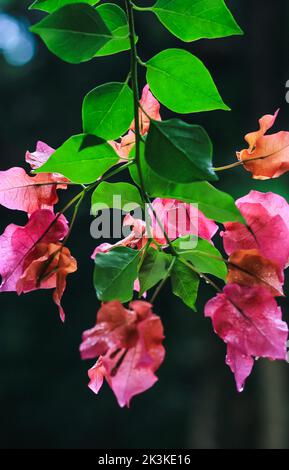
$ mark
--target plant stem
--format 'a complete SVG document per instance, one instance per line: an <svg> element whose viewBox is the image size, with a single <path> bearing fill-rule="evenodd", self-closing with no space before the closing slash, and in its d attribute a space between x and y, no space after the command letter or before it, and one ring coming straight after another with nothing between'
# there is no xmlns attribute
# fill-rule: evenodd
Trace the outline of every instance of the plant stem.
<svg viewBox="0 0 289 470"><path fill-rule="evenodd" d="M142 139L140 130L139 107L139 101L138 78L138 59L137 50L135 40L135 25L134 20L133 5L130 0L125 0L126 8L128 17L129 29L129 33L131 49L131 77L133 93L134 101L134 108L135 130L135 162L138 170L138 174L140 182L141 195L144 203L146 200L146 193L145 189L144 180L141 168L140 153L140 146Z"/></svg>
<svg viewBox="0 0 289 470"><path fill-rule="evenodd" d="M146 190L142 171L141 162L140 145L142 140L142 136L140 130L140 124L139 111L140 107L138 81L138 64L145 65L138 57L135 36L134 9L141 11L148 10L135 6L131 0L125 0L126 9L128 18L130 43L131 49L131 78L134 101L135 135L135 162L137 167L140 184L141 197L144 203L147 203L155 217L158 224L161 229L174 257L173 262L168 271L168 275L160 285L152 299L153 302L169 276L175 262L177 258L181 259L170 239L151 202ZM213 285L220 293L220 289L208 278L194 269L192 265L184 260L187 265L197 274L207 282Z"/></svg>
<svg viewBox="0 0 289 470"><path fill-rule="evenodd" d="M62 243L62 247L64 247L66 244L72 232L74 225L76 221L79 209L84 199L86 194L85 189L82 193L82 194L75 206L72 218L70 224L69 230L67 234Z"/></svg>

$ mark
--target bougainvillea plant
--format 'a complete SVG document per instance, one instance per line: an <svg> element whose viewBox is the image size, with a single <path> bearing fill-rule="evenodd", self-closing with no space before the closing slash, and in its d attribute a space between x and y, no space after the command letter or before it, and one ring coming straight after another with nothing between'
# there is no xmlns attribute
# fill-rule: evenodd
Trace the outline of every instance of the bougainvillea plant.
<svg viewBox="0 0 289 470"><path fill-rule="evenodd" d="M166 49L145 62L138 55L139 38L135 29L135 12L148 21L146 14L152 12L168 31L184 42L243 34L223 0L157 0L151 7L136 5L130 0L123 0L123 8L112 3L89 0L36 0L30 8L45 12L43 19L31 28L60 59L75 64L126 51L130 52L131 65L124 83L112 82L96 87L84 99L82 112L83 132L69 138L56 150L39 141L35 152L26 152L26 162L31 167L29 176L21 167L0 172L0 203L7 208L27 212L26 226L9 225L0 237L0 271L2 278L1 291L15 291L19 294L39 289L51 289L62 320L66 317L61 303L68 275L77 271L77 263L67 246L82 201L91 194L93 215L103 207L114 208L115 196L120 196L127 236L113 245L100 243L91 256L95 263L93 279L97 297L101 304L94 327L84 332L80 350L81 358L97 361L89 371L90 389L97 394L105 379L115 394L120 406L128 406L132 398L150 388L157 380L156 373L165 358L163 325L153 305L164 284L170 280L173 293L194 311L200 281L204 281L216 290L216 296L205 305L205 316L211 318L214 331L227 345L226 362L234 374L238 391L242 391L256 359L286 360L288 327L282 320L282 313L275 298L283 296L284 272L289 262L289 204L279 195L254 191L235 202L232 197L212 186L221 172L241 165L257 179L276 178L289 170L289 132L267 135L279 113L260 118L259 130L246 135L247 148L238 152L236 162L226 166L213 167L213 145L206 131L198 125L190 125L178 117L164 121L161 117L161 105L178 114L182 114L229 109L222 99L206 66L195 56L183 49ZM55 210L59 194L79 185L79 190L65 207ZM216 224L223 224L221 234L227 259L214 247L213 239L220 227ZM138 77L140 69L145 70L147 84L141 93ZM112 183L110 179L121 172L126 173L124 182ZM135 217L135 209L141 209L143 217ZM70 222L66 217L73 208ZM219 286L221 280L225 285L223 289Z"/></svg>

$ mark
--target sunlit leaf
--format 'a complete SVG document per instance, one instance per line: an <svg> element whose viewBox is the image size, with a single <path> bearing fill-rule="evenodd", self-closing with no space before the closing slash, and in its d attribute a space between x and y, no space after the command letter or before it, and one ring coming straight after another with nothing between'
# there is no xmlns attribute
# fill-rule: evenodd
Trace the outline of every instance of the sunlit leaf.
<svg viewBox="0 0 289 470"><path fill-rule="evenodd" d="M190 0L158 0L151 9L168 30L176 36L184 41L188 42L204 38L209 38L209 39L241 34L242 32L223 0L200 0L196 1Z"/></svg>
<svg viewBox="0 0 289 470"><path fill-rule="evenodd" d="M59 173L65 176L75 183L91 183L95 181L101 176L110 168L118 162L118 156L110 145L101 139L90 135L81 134L72 137L54 152L46 163L35 172L38 173Z"/></svg>
<svg viewBox="0 0 289 470"><path fill-rule="evenodd" d="M114 183L102 182L95 190L92 196L92 208L91 213L96 216L97 211L109 208L127 210L125 211L129 212L137 207L142 207L143 204L138 188L128 183Z"/></svg>
<svg viewBox="0 0 289 470"><path fill-rule="evenodd" d="M187 241L191 237L184 237L174 241L173 243L176 248L181 254L182 257L188 261L190 261L199 272L204 273L211 274L223 280L226 280L227 274L227 268L222 256L218 250L210 243L206 240L198 239L196 248L189 250L182 250L182 241Z"/></svg>
<svg viewBox="0 0 289 470"><path fill-rule="evenodd" d="M168 49L161 52L155 56L146 63L147 69L147 81L152 92L161 103L173 111L183 114L220 109L223 110L230 110L223 101L208 70L200 60L189 52L179 49Z"/></svg>
<svg viewBox="0 0 289 470"><path fill-rule="evenodd" d="M31 31L37 34L43 39L49 50L62 59L71 63L80 63L92 59L99 50L112 39L112 33L107 26L99 13L92 7L86 4L73 4L65 6L46 17L37 24L31 27Z"/></svg>
<svg viewBox="0 0 289 470"><path fill-rule="evenodd" d="M89 92L84 100L82 113L83 117L83 128L85 133L89 134L93 134L106 140L113 140L118 138L127 131L133 119L134 112L133 105L133 93L129 86L125 83L117 83L115 82L102 85Z"/></svg>
<svg viewBox="0 0 289 470"><path fill-rule="evenodd" d="M94 5L98 3L100 1L98 0L35 0L29 8L30 9L34 9L41 10L46 12L51 13L67 5L79 3L85 3L90 5Z"/></svg>

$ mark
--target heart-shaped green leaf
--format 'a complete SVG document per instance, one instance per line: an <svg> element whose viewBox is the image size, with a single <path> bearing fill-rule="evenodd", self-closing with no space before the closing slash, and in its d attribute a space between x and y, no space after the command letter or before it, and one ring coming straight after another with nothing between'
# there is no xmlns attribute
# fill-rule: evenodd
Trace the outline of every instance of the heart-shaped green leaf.
<svg viewBox="0 0 289 470"><path fill-rule="evenodd" d="M160 176L172 182L181 183L190 183L196 181L214 181L218 179L212 168L212 144L209 137L206 132L202 127L194 125L190 125L178 119L173 119L168 121L152 121L149 131L145 147L145 158L150 167Z"/></svg>
<svg viewBox="0 0 289 470"><path fill-rule="evenodd" d="M94 280L94 285L98 299L102 301L107 301L118 300L123 303L130 301L133 296L133 292L134 282L137 277L137 269L140 253L139 251L124 247L117 247L106 253L101 253L97 254L95 259Z"/></svg>
<svg viewBox="0 0 289 470"><path fill-rule="evenodd" d="M98 12L106 25L112 34L112 38L97 51L95 55L96 57L112 55L120 52L130 50L129 28L128 24L127 17L124 11L117 5L109 3L105 3L97 7L96 11Z"/></svg>
<svg viewBox="0 0 289 470"><path fill-rule="evenodd" d="M195 305L197 298L199 286L199 279L198 275L194 273L191 269L178 260L176 260L171 274L171 278L172 288L174 295L178 296L187 306L196 311Z"/></svg>
<svg viewBox="0 0 289 470"><path fill-rule="evenodd" d="M126 132L132 122L134 113L133 94L129 86L125 83L109 83L96 88L86 95L83 104L82 114L83 118L83 131L88 134L93 134L106 140L113 140L118 138Z"/></svg>
<svg viewBox="0 0 289 470"><path fill-rule="evenodd" d="M95 190L92 196L92 202L91 211L92 215L96 215L99 210L110 208L111 209L115 209L124 210L127 212L129 212L137 207L142 207L143 205L141 197L138 188L128 183L114 183L102 182Z"/></svg>
<svg viewBox="0 0 289 470"><path fill-rule="evenodd" d="M90 5L94 5L98 3L100 1L98 0L45 0L35 0L29 8L30 9L35 9L51 13L67 5L79 3L86 3Z"/></svg>
<svg viewBox="0 0 289 470"><path fill-rule="evenodd" d="M159 19L169 31L182 40L188 42L204 38L209 38L209 39L241 34L242 32L223 0L200 0L196 1L190 0L157 0L155 5L150 9L155 13Z"/></svg>
<svg viewBox="0 0 289 470"><path fill-rule="evenodd" d="M168 49L158 54L146 63L147 69L147 81L152 92L161 103L173 111L183 114L220 109L225 110L230 110L224 103L220 95L208 70L200 60L189 52L179 49Z"/></svg>
<svg viewBox="0 0 289 470"><path fill-rule="evenodd" d="M141 295L153 287L166 277L169 268L169 264L171 260L171 256L165 253L151 248L148 251L146 255L143 263L139 272L140 290Z"/></svg>
<svg viewBox="0 0 289 470"><path fill-rule="evenodd" d="M198 271L202 273L211 274L223 280L226 280L227 274L227 266L223 260L222 256L218 250L206 240L202 239L198 239L196 248L192 249L193 250L182 249L182 243L187 244L190 238L193 242L195 237L191 236L187 236L178 239L173 242L174 246L184 259L191 262Z"/></svg>
<svg viewBox="0 0 289 470"><path fill-rule="evenodd" d="M111 167L118 163L119 158L111 146L102 139L89 135L81 134L72 137L68 140L52 154L48 161L35 172L38 173L59 173L65 176L73 182L83 184L88 183L92 183L104 174Z"/></svg>
<svg viewBox="0 0 289 470"><path fill-rule="evenodd" d="M99 13L91 6L83 3L68 5L54 12L32 27L31 31L37 34L43 39L49 50L62 59L71 63L79 63L89 60L94 57L99 50L112 39L112 33L107 26Z"/></svg>

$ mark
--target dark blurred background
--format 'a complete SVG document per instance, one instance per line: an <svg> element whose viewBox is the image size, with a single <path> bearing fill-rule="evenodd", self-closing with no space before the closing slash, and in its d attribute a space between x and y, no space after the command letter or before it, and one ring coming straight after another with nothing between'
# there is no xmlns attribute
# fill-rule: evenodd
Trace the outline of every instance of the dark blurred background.
<svg viewBox="0 0 289 470"><path fill-rule="evenodd" d="M79 262L79 271L70 277L64 301L67 317L66 325L61 324L49 292L38 292L19 298L14 294L1 294L0 336L0 448L7 448L218 448L289 448L289 365L280 363L258 362L243 394L237 395L232 374L224 363L225 346L213 333L210 321L204 319L203 308L206 300L215 294L208 286L203 287L200 294L197 314L190 311L166 289L156 302L155 309L165 323L167 358L158 373L160 380L153 389L134 399L130 409L120 410L111 391L106 385L97 398L87 387L87 370L90 364L81 362L78 351L82 331L94 324L97 304L91 280L93 266L89 257L96 243L90 236L89 200L86 202L70 242L72 252ZM43 16L40 12L27 10L30 1L0 0L0 148L1 170L14 166L23 166L25 151L34 149L39 138L55 148L73 134L81 132L81 103L86 93L98 84L125 79L129 64L128 54L124 53L76 66L64 63L52 55L40 41L28 33L28 27ZM214 142L216 165L234 162L234 151L244 148L243 137L246 132L257 129L257 118L281 108L277 128L289 130L289 104L285 103L286 83L289 78L289 4L287 0L229 0L228 4L244 31L246 36L192 43L185 46L203 60L212 72L222 96L233 112L215 112L186 116L187 121L203 124ZM184 46L161 26L153 15L141 13L136 16L139 36L139 54L145 60L164 48ZM289 198L288 176L269 182L256 182L242 169L236 169L222 176L217 186L239 198L253 188L263 191L271 190ZM9 222L24 223L25 216L1 208L1 233ZM287 301L282 301L285 319L289 320ZM162 116L169 117L170 113L163 109ZM150 3L138 1L141 6Z"/></svg>

